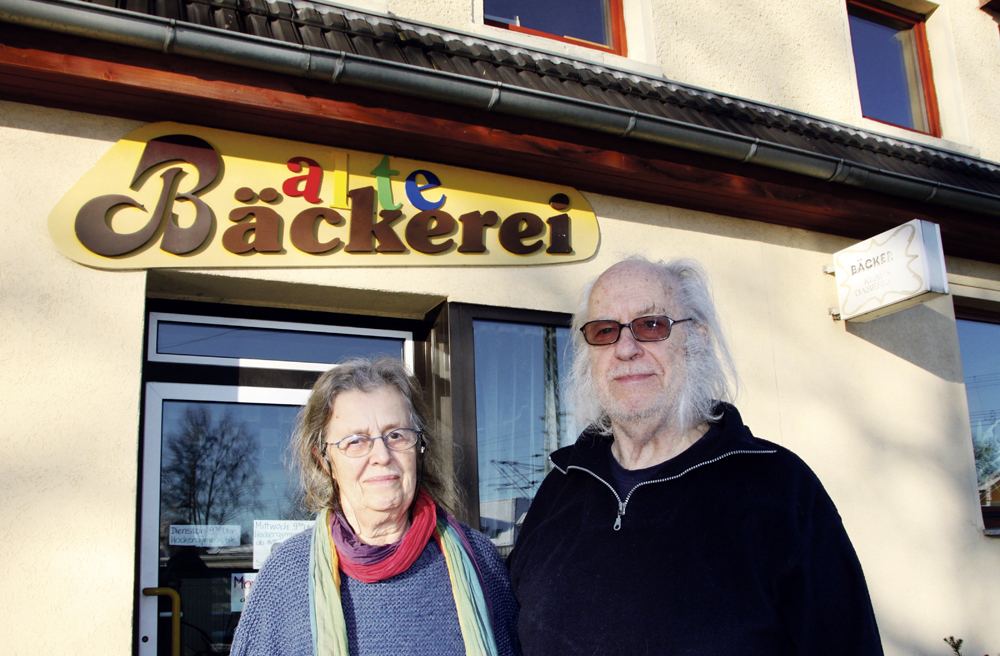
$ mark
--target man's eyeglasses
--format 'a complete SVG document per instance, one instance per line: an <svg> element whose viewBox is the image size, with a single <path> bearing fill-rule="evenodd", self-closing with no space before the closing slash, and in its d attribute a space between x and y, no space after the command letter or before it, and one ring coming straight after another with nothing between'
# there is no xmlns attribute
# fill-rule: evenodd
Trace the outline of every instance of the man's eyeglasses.
<svg viewBox="0 0 1000 656"><path fill-rule="evenodd" d="M394 451L405 451L414 446L422 436L422 431L410 428L397 428L383 436L376 437L360 434L351 435L334 442L326 442L326 446L334 446L345 456L353 458L362 457L370 453L376 440L382 439L387 448Z"/></svg>
<svg viewBox="0 0 1000 656"><path fill-rule="evenodd" d="M586 342L591 345L599 346L615 344L619 340L622 328L628 327L636 341L645 342L666 340L670 335L673 324L694 320L690 318L675 320L666 316L659 315L636 318L632 322L623 324L613 320L597 320L586 323L580 329Z"/></svg>

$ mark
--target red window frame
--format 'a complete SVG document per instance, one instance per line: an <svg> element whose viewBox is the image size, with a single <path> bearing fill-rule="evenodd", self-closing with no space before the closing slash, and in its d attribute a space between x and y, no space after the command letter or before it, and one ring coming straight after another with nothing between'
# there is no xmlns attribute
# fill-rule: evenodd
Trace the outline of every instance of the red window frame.
<svg viewBox="0 0 1000 656"><path fill-rule="evenodd" d="M919 66L924 105L927 117L927 131L923 131L890 123L866 116L869 120L936 137L942 136L938 106L925 24L926 16L879 0L847 0L848 13L852 15L898 29L912 29Z"/></svg>
<svg viewBox="0 0 1000 656"><path fill-rule="evenodd" d="M608 17L610 26L611 46L604 45L573 37L548 33L540 30L510 24L490 19L484 17L484 24L491 26L509 30L515 32L533 35L585 47L626 57L628 53L627 48L624 18L623 0L607 0L608 8Z"/></svg>

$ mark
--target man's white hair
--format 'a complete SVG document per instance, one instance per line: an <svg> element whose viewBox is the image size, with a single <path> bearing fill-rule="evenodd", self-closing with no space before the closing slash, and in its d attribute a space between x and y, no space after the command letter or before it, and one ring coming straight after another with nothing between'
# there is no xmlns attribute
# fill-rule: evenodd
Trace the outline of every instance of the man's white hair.
<svg viewBox="0 0 1000 656"><path fill-rule="evenodd" d="M679 308L680 315L672 319L692 318L698 328L688 329L684 353L685 379L672 408L671 423L679 429L686 430L721 417L721 411L715 412L718 401L730 402L734 400L739 384L735 365L717 315L710 283L704 268L693 259L677 259L666 262L653 262L641 257L631 257L622 261L649 265L658 273L663 283L665 293ZM574 356L569 385L575 402L578 425L592 424L604 435L612 434L611 418L599 400L594 381L588 349L595 348L584 341L580 328L590 319L588 307L596 277L583 288L579 307L574 316L572 333Z"/></svg>

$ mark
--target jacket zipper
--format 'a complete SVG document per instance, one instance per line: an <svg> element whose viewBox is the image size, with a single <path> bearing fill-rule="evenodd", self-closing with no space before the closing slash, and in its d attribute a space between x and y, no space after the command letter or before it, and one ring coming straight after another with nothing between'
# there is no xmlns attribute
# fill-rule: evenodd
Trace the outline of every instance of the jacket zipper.
<svg viewBox="0 0 1000 656"><path fill-rule="evenodd" d="M620 530L622 519L626 511L626 507L632 495L638 488L643 486L675 480L692 471L706 465L712 464L734 454L772 454L778 452L775 450L734 450L707 461L696 464L673 476L642 482L634 486L623 502L614 486L592 471L583 467L572 465L563 470L557 466L564 473L571 469L576 469L588 473L609 488L618 502L618 513L613 528L616 532Z"/></svg>

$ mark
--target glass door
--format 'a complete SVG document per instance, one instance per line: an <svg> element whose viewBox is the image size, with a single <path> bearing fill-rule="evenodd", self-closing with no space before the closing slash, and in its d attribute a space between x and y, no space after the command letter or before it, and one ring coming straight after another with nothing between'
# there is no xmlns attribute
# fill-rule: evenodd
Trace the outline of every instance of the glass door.
<svg viewBox="0 0 1000 656"><path fill-rule="evenodd" d="M163 383L147 384L143 474L140 579L140 588L169 588L179 593L181 618L181 655L228 655L237 622L257 571L273 546L312 524L299 507L297 482L288 480L284 464L296 414L308 398L308 390L232 387ZM171 600L164 596L140 598L139 656L168 655L171 647Z"/></svg>
<svg viewBox="0 0 1000 656"><path fill-rule="evenodd" d="M392 356L413 367L413 338L409 331L153 311L149 315L144 416L139 565L139 589L179 595L180 653L184 656L226 656L257 572L275 545L311 526L313 518L301 509L298 481L290 480L286 465L295 419L317 377L335 363L351 357ZM169 656L172 643L172 597L139 595L138 602L138 656Z"/></svg>

